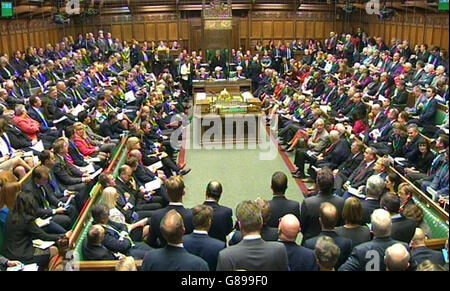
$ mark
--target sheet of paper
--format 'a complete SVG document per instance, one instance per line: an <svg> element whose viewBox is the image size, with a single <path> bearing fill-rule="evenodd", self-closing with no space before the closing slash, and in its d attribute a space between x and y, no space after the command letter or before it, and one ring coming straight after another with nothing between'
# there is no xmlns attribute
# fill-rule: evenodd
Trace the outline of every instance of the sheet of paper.
<svg viewBox="0 0 450 291"><path fill-rule="evenodd" d="M31 148L36 151L40 152L44 151L44 148L42 140L41 140L38 142L33 146Z"/></svg>
<svg viewBox="0 0 450 291"><path fill-rule="evenodd" d="M38 271L39 268L37 264L35 263L33 264L29 264L24 266L23 271Z"/></svg>
<svg viewBox="0 0 450 291"><path fill-rule="evenodd" d="M198 101L206 100L206 93L202 92L199 92L198 94L197 92L196 99Z"/></svg>
<svg viewBox="0 0 450 291"><path fill-rule="evenodd" d="M70 203L75 196L74 195L70 195L72 196L69 196L68 200L67 200L65 204L64 202L65 207L66 207L70 205Z"/></svg>
<svg viewBox="0 0 450 291"><path fill-rule="evenodd" d="M94 158L89 158L88 161L89 163L93 163L100 162L100 158L96 157L92 157Z"/></svg>
<svg viewBox="0 0 450 291"><path fill-rule="evenodd" d="M88 164L90 165L84 167L80 167L80 170L85 171L90 174L95 172L95 169L93 165L92 164Z"/></svg>
<svg viewBox="0 0 450 291"><path fill-rule="evenodd" d="M50 224L51 217L46 218L48 219L36 218L35 221L36 225L41 228Z"/></svg>
<svg viewBox="0 0 450 291"><path fill-rule="evenodd" d="M93 179L99 175L103 170L101 167L100 169L99 169L91 175L89 176Z"/></svg>
<svg viewBox="0 0 450 291"><path fill-rule="evenodd" d="M320 108L324 113L327 113L329 111L329 107L326 105L321 105Z"/></svg>
<svg viewBox="0 0 450 291"><path fill-rule="evenodd" d="M80 104L79 104L72 110L71 114L74 116L78 116L79 113L85 110L84 106Z"/></svg>
<svg viewBox="0 0 450 291"><path fill-rule="evenodd" d="M147 167L150 171L155 172L159 169L163 167L163 165L161 161L159 161Z"/></svg>
<svg viewBox="0 0 450 291"><path fill-rule="evenodd" d="M67 119L67 116L64 116L58 119L52 121L54 122L52 123L56 124L61 122Z"/></svg>
<svg viewBox="0 0 450 291"><path fill-rule="evenodd" d="M31 151L26 151L28 152L24 152L23 157L29 157L33 156L33 152Z"/></svg>
<svg viewBox="0 0 450 291"><path fill-rule="evenodd" d="M125 98L127 103L130 103L136 100L135 96L133 91L129 91L125 93Z"/></svg>
<svg viewBox="0 0 450 291"><path fill-rule="evenodd" d="M151 191L159 189L161 187L162 181L158 178L157 178L153 181L149 182L145 184L145 190L147 191Z"/></svg>
<svg viewBox="0 0 450 291"><path fill-rule="evenodd" d="M44 250L55 244L55 242L53 241L45 241L38 239L36 239L32 241L33 243L33 247L39 248Z"/></svg>
<svg viewBox="0 0 450 291"><path fill-rule="evenodd" d="M347 191L351 194L357 197L361 198L365 198L365 195L359 192L358 189L354 188L349 186Z"/></svg>

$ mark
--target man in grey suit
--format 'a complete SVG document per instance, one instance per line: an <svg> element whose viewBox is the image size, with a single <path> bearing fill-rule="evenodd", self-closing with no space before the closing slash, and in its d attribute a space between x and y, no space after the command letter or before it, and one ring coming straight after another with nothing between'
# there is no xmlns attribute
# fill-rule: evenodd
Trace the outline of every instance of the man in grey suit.
<svg viewBox="0 0 450 291"><path fill-rule="evenodd" d="M243 201L236 207L236 216L244 239L238 244L225 249L220 252L218 260L217 271L245 270L252 271L288 271L288 262L286 249L284 245L278 242L265 242L261 237L260 233L263 223L261 210L254 201Z"/></svg>

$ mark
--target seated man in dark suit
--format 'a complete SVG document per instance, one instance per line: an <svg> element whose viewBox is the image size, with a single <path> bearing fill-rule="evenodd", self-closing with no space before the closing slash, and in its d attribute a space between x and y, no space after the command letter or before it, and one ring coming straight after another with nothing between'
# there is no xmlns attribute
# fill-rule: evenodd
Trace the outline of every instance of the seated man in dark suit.
<svg viewBox="0 0 450 291"><path fill-rule="evenodd" d="M392 224L390 214L386 210L378 209L373 212L371 217L372 231L374 236L373 240L359 245L354 248L349 258L339 269L339 271L386 271L386 266L384 260L385 252L387 248L399 242L392 239L391 234ZM374 258L378 258L377 260L380 264L374 264ZM370 250L371 256L367 255Z"/></svg>
<svg viewBox="0 0 450 291"><path fill-rule="evenodd" d="M347 259L349 257L353 247L353 243L350 239L342 237L337 234L334 229L339 219L337 209L334 205L328 202L325 202L320 205L320 215L319 220L322 227L321 233L317 236L304 241L303 245L309 249L314 250L317 241L319 237L323 236L327 236L331 237L340 248L340 255L337 263L336 264L336 268L339 268Z"/></svg>
<svg viewBox="0 0 450 291"><path fill-rule="evenodd" d="M343 195L345 190L346 190L350 187L357 189L361 186L365 185L368 178L374 174L374 170L375 162L377 158L377 153L375 149L371 147L365 149L364 155L364 159L351 175L349 176L347 180L343 181L339 174L336 178L334 186L337 195Z"/></svg>
<svg viewBox="0 0 450 291"><path fill-rule="evenodd" d="M260 208L263 221L262 227L260 231L261 237L264 241L278 241L278 229L274 227L270 227L267 222L271 216L271 209L270 205L268 201L261 198L256 198L255 202ZM229 245L234 245L238 243L242 240L242 232L238 229L234 234L229 242Z"/></svg>
<svg viewBox="0 0 450 291"><path fill-rule="evenodd" d="M316 182L319 191L318 195L306 198L302 204L300 213L301 213L300 221L302 226L303 241L316 236L321 232L321 226L319 220L320 205L324 202L330 202L338 209L338 217L341 217L342 210L344 205L344 200L340 197L333 195L333 190L334 178L330 169L326 168L318 170ZM341 226L341 223L337 224Z"/></svg>
<svg viewBox="0 0 450 291"><path fill-rule="evenodd" d="M415 220L406 217L402 214L399 213L400 207L401 202L399 197L395 194L391 193L383 194L380 204L380 208L384 209L390 213L392 220L392 228L391 237L396 240L406 243L410 243L415 233L416 225Z"/></svg>
<svg viewBox="0 0 450 291"><path fill-rule="evenodd" d="M287 188L288 181L287 177L284 173L280 172L275 172L272 177L271 186L273 193L273 198L269 202L271 210L271 214L269 219L267 225L271 227L278 227L279 219L287 214L291 214L295 215L300 220L300 206L299 202L292 200L287 199L285 195Z"/></svg>
<svg viewBox="0 0 450 291"><path fill-rule="evenodd" d="M411 261L413 266L416 267L426 260L430 260L432 262L441 266L445 264L442 252L436 251L426 247L425 242L426 238L425 233L421 228L416 228L414 236L410 243L411 249Z"/></svg>
<svg viewBox="0 0 450 291"><path fill-rule="evenodd" d="M91 185L92 178L87 174L82 173L79 169L72 165L66 160L66 156L68 153L69 144L66 138L58 138L53 147L56 160L53 171L59 184L70 191L74 191L78 193L75 198L77 205L77 209L82 209L86 200L88 196Z"/></svg>
<svg viewBox="0 0 450 291"><path fill-rule="evenodd" d="M370 223L370 219L371 215L375 209L380 209L380 200L381 196L385 193L385 182L381 177L377 175L372 175L368 180L366 184L366 198L362 201L363 209L363 215L361 223L364 225Z"/></svg>
<svg viewBox="0 0 450 291"><path fill-rule="evenodd" d="M144 259L141 271L209 271L208 264L201 258L191 254L183 248L183 234L185 230L182 217L176 209L170 209L164 216L161 221L160 228L160 232L167 242L166 246L163 248L151 251L147 253Z"/></svg>
<svg viewBox="0 0 450 291"><path fill-rule="evenodd" d="M112 252L115 253L119 252L125 255L129 255L136 259L143 259L146 252L147 252L153 249L143 242L134 243L131 238L129 234L127 225L119 223L112 222L109 218L109 208L105 204L101 203L93 206L91 211L93 223L101 225L105 231L105 237L102 244L103 246Z"/></svg>
<svg viewBox="0 0 450 291"><path fill-rule="evenodd" d="M315 259L317 262L320 271L334 271L337 263L339 259L341 252L339 246L335 243L334 239L328 236L320 236L317 240L314 251Z"/></svg>
<svg viewBox="0 0 450 291"><path fill-rule="evenodd" d="M340 179L343 181L347 180L349 176L353 173L362 161L363 159L363 155L364 145L358 141L354 141L351 146L351 154L346 160L346 161L339 165L337 169L333 170L333 173L336 178L336 179Z"/></svg>
<svg viewBox="0 0 450 291"><path fill-rule="evenodd" d="M182 176L171 176L165 183L170 202L168 206L164 208L157 210L152 214L150 227L151 231L146 242L151 246L156 248L160 247L164 247L166 245L166 241L161 232L159 226L162 219L167 212L173 209L177 211L182 216L185 230L185 235L190 233L194 230L192 219L192 213L190 209L185 209L182 203L183 197L185 193L185 189L184 182Z"/></svg>
<svg viewBox="0 0 450 291"><path fill-rule="evenodd" d="M183 236L183 245L188 252L205 260L208 264L210 270L215 270L217 265L217 259L220 251L227 246L224 242L209 236L208 232L210 228L213 217L213 208L203 204L197 206L192 209L194 229L193 233Z"/></svg>
<svg viewBox="0 0 450 291"><path fill-rule="evenodd" d="M279 240L285 245L288 257L289 269L291 271L317 271L318 267L314 256L314 252L302 246L296 245L296 240L297 236L300 231L300 223L296 216L291 214L287 214L281 218L280 222L278 226L279 234Z"/></svg>
<svg viewBox="0 0 450 291"><path fill-rule="evenodd" d="M33 170L31 179L24 185L24 190L28 192L33 196L35 204L34 204L36 216L44 219L52 216L52 221L63 228L64 232L55 232L58 233L64 233L72 228L72 226L76 218L76 212L71 206L65 207L65 204L56 198L53 193L49 188L49 169L44 166L38 166ZM50 230L49 232L55 233Z"/></svg>
<svg viewBox="0 0 450 291"><path fill-rule="evenodd" d="M89 231L86 239L83 245L83 255L85 260L116 260L116 256L112 252L106 248L102 246L105 236L105 232L104 228L100 225L93 225Z"/></svg>
<svg viewBox="0 0 450 291"><path fill-rule="evenodd" d="M233 230L232 209L228 207L224 206L218 204L222 194L222 185L216 181L212 181L208 183L206 191L206 196L205 200L203 204L212 207L214 212L212 222L208 234L212 237L220 240L226 243L226 236Z"/></svg>

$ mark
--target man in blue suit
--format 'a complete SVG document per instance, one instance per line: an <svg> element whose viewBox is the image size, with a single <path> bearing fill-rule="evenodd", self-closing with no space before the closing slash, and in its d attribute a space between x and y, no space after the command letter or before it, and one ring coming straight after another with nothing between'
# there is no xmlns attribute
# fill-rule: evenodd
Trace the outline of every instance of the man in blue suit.
<svg viewBox="0 0 450 291"><path fill-rule="evenodd" d="M292 214L287 214L281 218L278 228L279 234L279 240L285 245L288 257L288 263L290 271L317 271L318 267L315 259L314 252L311 250L302 246L297 245L295 241L300 230L300 223L296 216Z"/></svg>
<svg viewBox="0 0 450 291"><path fill-rule="evenodd" d="M188 252L205 260L208 264L210 270L216 270L218 256L220 251L227 246L224 242L209 236L208 232L210 228L213 216L213 208L203 204L192 208L194 229L193 233L184 236L183 241L184 247Z"/></svg>
<svg viewBox="0 0 450 291"><path fill-rule="evenodd" d="M164 216L159 227L162 234L167 242L167 244L164 248L148 252L144 258L141 270L144 271L209 271L208 264L203 259L188 253L183 245L183 234L185 230L182 216L175 209L171 209Z"/></svg>

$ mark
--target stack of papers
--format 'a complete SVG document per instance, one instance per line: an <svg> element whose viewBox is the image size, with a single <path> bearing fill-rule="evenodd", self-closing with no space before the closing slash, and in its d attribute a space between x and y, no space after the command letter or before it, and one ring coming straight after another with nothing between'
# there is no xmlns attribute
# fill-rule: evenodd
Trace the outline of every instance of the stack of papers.
<svg viewBox="0 0 450 291"><path fill-rule="evenodd" d="M148 169L154 173L159 169L163 167L163 165L161 161L159 161L147 167Z"/></svg>
<svg viewBox="0 0 450 291"><path fill-rule="evenodd" d="M39 239L35 239L34 241L33 239L33 247L45 250L46 249L55 244L55 242L53 241L43 241Z"/></svg>
<svg viewBox="0 0 450 291"><path fill-rule="evenodd" d="M366 196L358 191L358 189L354 188L349 186L347 190L349 193L359 198L364 199Z"/></svg>
<svg viewBox="0 0 450 291"><path fill-rule="evenodd" d="M35 221L36 225L41 228L50 224L51 217L46 218L48 219L36 218Z"/></svg>
<svg viewBox="0 0 450 291"><path fill-rule="evenodd" d="M37 264L35 262L34 264L24 265L23 264L18 266L6 268L8 269L5 271L38 271L39 268Z"/></svg>
<svg viewBox="0 0 450 291"><path fill-rule="evenodd" d="M125 99L127 103L130 103L136 100L136 98L133 91L129 91L125 93Z"/></svg>
<svg viewBox="0 0 450 291"><path fill-rule="evenodd" d="M86 172L89 174L94 173L95 171L95 169L92 164L88 164L90 165L83 167L79 167L81 171Z"/></svg>
<svg viewBox="0 0 450 291"><path fill-rule="evenodd" d="M149 192L159 189L161 187L162 183L161 179L157 178L156 179L152 181L145 184L145 190Z"/></svg>
<svg viewBox="0 0 450 291"><path fill-rule="evenodd" d="M41 140L34 145L35 146L29 147L32 149L36 151L40 152L44 151L44 147L42 142Z"/></svg>
<svg viewBox="0 0 450 291"><path fill-rule="evenodd" d="M77 117L79 113L85 110L84 106L80 104L78 104L72 111L71 113L72 115Z"/></svg>

